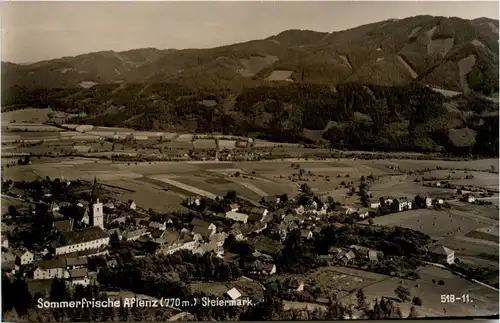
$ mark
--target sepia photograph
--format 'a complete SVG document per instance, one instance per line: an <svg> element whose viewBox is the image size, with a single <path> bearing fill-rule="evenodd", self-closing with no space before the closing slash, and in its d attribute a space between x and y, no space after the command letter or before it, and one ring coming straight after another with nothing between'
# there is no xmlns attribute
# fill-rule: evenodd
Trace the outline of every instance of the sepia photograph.
<svg viewBox="0 0 500 323"><path fill-rule="evenodd" d="M3 1L1 5L1 300L2 322L314 321L413 319L499 319L499 1Z"/></svg>

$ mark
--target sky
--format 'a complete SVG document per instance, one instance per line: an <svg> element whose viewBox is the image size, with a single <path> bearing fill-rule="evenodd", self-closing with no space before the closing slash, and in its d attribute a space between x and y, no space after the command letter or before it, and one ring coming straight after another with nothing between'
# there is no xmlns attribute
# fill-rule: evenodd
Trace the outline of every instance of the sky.
<svg viewBox="0 0 500 323"><path fill-rule="evenodd" d="M161 49L208 48L256 39L266 38L288 29L306 29L325 32L343 30L365 24L390 19L396 19L419 15L454 16L469 19L483 17L498 19L498 1L462 1L458 2L442 1L404 1L392 2L370 1L332 1L318 2L306 1L294 2L276 1L234 2L225 1L221 2L148 2L144 1L116 2L101 1L89 2L1 1L1 23L2 31L1 48L2 60L17 63L26 63L105 50L121 51L137 48L153 47Z"/></svg>

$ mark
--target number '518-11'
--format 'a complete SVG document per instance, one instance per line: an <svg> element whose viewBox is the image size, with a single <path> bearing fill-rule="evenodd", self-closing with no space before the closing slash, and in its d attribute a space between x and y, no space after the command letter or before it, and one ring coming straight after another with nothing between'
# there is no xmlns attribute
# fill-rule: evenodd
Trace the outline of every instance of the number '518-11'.
<svg viewBox="0 0 500 323"><path fill-rule="evenodd" d="M464 294L460 296L456 296L453 294L443 294L445 295L441 295L441 303L453 303L459 301L465 303L471 302L470 301L470 297L468 294Z"/></svg>

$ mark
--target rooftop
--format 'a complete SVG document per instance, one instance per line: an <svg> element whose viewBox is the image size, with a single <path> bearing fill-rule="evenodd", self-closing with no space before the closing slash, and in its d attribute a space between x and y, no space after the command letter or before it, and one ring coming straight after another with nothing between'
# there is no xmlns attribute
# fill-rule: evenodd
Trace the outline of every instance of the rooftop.
<svg viewBox="0 0 500 323"><path fill-rule="evenodd" d="M62 232L61 235L60 243L62 246L67 245L71 245L83 243L105 238L109 238L110 235L99 227L92 227L81 230L83 231L76 231Z"/></svg>

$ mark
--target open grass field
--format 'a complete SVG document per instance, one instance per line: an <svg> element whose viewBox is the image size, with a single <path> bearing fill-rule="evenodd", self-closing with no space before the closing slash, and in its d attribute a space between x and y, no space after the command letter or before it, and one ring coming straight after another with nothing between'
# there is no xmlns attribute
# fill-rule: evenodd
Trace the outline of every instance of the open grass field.
<svg viewBox="0 0 500 323"><path fill-rule="evenodd" d="M6 112L2 112L1 117L2 123L19 122L42 123L49 120L49 114L54 111L51 109L49 109L25 108L27 109L24 109Z"/></svg>
<svg viewBox="0 0 500 323"><path fill-rule="evenodd" d="M145 177L165 183L176 192L177 197L191 194L217 196L223 196L229 190L233 189L241 196L257 202L263 195L288 194L297 194L300 183L306 183L317 192L331 195L338 201L346 201L347 188L340 188L341 181L358 183L361 176L367 176L371 174L382 177L370 186L374 197L392 195L407 195L413 198L416 194L426 192L432 194L433 188L426 188L409 179L403 180L405 176L383 176L397 173L388 166L408 164L408 160L362 160L342 159L325 161L313 160L281 160L254 162L215 162L211 161L167 162L115 162L74 157L76 158L46 158L34 159L32 165L11 167L4 170L5 178L16 180L35 179L39 176L78 178L91 180L95 177L102 181L134 180ZM417 213L400 214L376 219L390 225L403 225L428 232L432 235L444 235L460 226L464 235L472 230L496 223L482 222L484 216L488 219L498 219L498 211L482 206L472 206L466 203L463 207L487 210L483 217L478 216L478 220L457 213L451 218L446 214L433 215L432 211L424 210L424 215ZM305 171L301 181L294 182L290 179L293 174L298 174L299 170L291 167L292 162ZM141 181L145 190L162 191L163 186ZM136 200L139 206L149 208L148 204L153 203L150 199L144 199L145 205L141 205L140 200L132 194L128 198ZM163 199L161 207L171 202L171 207L177 207L178 199ZM458 163L456 167L462 168L479 163L475 161ZM438 188L435 194L442 196L446 192ZM489 169L490 162L483 162L485 169ZM99 149L99 144L92 144L92 149ZM184 187L164 182L174 181ZM438 161L430 161L436 166L441 165ZM356 203L359 198L353 197L351 202ZM436 226L431 225L436 215ZM239 177L234 176L236 172L241 172ZM461 210L466 213L471 210Z"/></svg>
<svg viewBox="0 0 500 323"><path fill-rule="evenodd" d="M461 316L488 315L497 314L499 309L498 304L498 292L473 282L467 280L448 271L432 266L427 266L418 271L421 277L415 281L402 280L397 278L389 278L368 286L363 289L368 300L372 300L376 297L381 297L396 298L394 291L398 286L402 286L406 288L410 291L412 297L416 296L421 298L423 302L422 306L415 306L420 317L426 316L433 317L441 316L445 315L450 316ZM456 298L464 294L468 294L472 302L466 303L459 301L452 303L441 303L441 295L454 294ZM410 302L400 304L404 317L408 314L411 306ZM444 280L444 285L433 284L433 280L437 281ZM353 294L352 301L355 301Z"/></svg>
<svg viewBox="0 0 500 323"><path fill-rule="evenodd" d="M432 237L441 238L452 236L465 235L471 231L491 224L495 221L483 218L476 218L468 213L452 209L437 210L427 209L418 209L386 215L372 219L375 225L392 226L397 226L411 229L422 232ZM362 223L367 223L367 221L362 221Z"/></svg>

